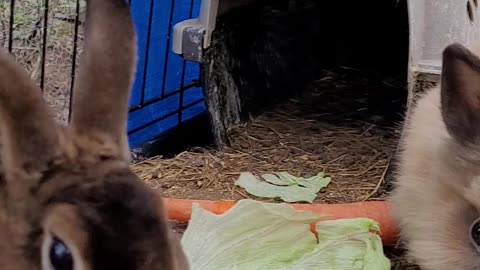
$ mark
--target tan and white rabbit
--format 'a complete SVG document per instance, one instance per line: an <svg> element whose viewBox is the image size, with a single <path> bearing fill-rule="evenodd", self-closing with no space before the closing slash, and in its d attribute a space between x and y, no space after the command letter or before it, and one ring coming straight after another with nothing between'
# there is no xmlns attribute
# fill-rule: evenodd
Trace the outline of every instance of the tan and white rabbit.
<svg viewBox="0 0 480 270"><path fill-rule="evenodd" d="M136 63L136 37L128 5L125 0L88 0L87 7L86 39L74 90L72 121L70 127L61 127L55 123L37 87L7 52L0 52L0 158L2 162L2 176L0 183L0 270L187 270L188 264L178 240L170 229L160 199L129 168L129 152L126 133L127 109Z"/></svg>
<svg viewBox="0 0 480 270"><path fill-rule="evenodd" d="M418 99L406 122L399 157L399 165L394 188L390 199L394 216L399 225L401 238L405 243L410 255L414 257L421 268L425 270L480 270L480 61L478 48L470 50L456 43L447 47L443 52L443 60L440 86L432 89Z"/></svg>

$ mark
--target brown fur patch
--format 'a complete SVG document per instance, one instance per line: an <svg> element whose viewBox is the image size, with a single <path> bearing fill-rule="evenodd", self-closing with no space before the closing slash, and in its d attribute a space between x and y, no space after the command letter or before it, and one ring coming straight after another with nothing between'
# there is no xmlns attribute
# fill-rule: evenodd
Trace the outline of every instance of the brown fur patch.
<svg viewBox="0 0 480 270"><path fill-rule="evenodd" d="M128 169L110 172L102 176L97 175L94 182L85 179L89 184L68 187L54 194L48 204L69 204L76 207L78 213L85 224L84 228L91 244L89 249L92 264L101 269L117 269L121 270L148 269L173 269L172 253L168 237L160 237L163 235L168 236L168 226L163 217L158 215L157 205L154 201L155 195L132 173Z"/></svg>
<svg viewBox="0 0 480 270"><path fill-rule="evenodd" d="M107 269L126 270L188 270L186 260L177 239L172 238L161 204L155 194L128 169L129 154L126 130L129 97L136 64L135 34L127 3L123 0L88 0L87 5L86 41L75 86L72 122L67 128L57 126L52 119L37 87L6 53L0 53L0 166L0 265L6 270L41 270L41 250L47 250L50 234L54 234L68 246L79 253L76 264L77 270Z"/></svg>

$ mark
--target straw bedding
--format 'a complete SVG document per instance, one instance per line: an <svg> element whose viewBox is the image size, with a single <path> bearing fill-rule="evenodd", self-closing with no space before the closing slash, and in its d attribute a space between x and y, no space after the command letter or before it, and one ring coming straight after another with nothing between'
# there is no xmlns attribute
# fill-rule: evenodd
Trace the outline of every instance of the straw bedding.
<svg viewBox="0 0 480 270"><path fill-rule="evenodd" d="M322 172L332 177L332 182L318 197L316 202L343 203L367 200L376 200L384 196L383 183L386 170L395 148L399 132L397 124L401 118L402 97L395 97L394 91L399 89L392 81L357 78L359 71L347 69L342 73L326 71L321 75L322 79L313 83L308 90L271 108L266 108L262 114L253 117L244 125L234 127L229 130L231 145L221 152L209 147L195 148L182 152L170 159L155 157L132 165L133 170L154 189L159 189L164 196L193 199L236 199L252 197L233 184L241 172L248 171L258 174L285 171L298 176L307 176Z"/></svg>
<svg viewBox="0 0 480 270"><path fill-rule="evenodd" d="M229 131L231 145L221 152L212 147L196 147L180 153L171 159L156 157L133 164L132 168L145 182L164 196L178 198L219 200L251 198L264 201L273 201L253 197L234 184L240 173L246 171L257 174L286 171L294 175L308 177L321 171L332 178L330 185L317 196L316 203L346 203L370 200L383 200L386 194L384 183L386 171L397 144L406 96L404 88L395 78L386 79L348 68L334 71L324 71L320 79L312 84L308 90L271 108L265 108L260 115L252 116L250 121L240 126L232 127ZM401 269L414 270L416 266L403 254L401 249L387 251L393 262L393 269ZM173 228L180 234L185 230L185 224L174 224Z"/></svg>

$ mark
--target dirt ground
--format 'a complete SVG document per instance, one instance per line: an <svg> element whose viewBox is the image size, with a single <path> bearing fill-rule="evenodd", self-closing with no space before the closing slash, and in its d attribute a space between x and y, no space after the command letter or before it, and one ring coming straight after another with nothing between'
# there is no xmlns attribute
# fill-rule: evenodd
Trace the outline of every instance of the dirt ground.
<svg viewBox="0 0 480 270"><path fill-rule="evenodd" d="M180 153L171 159L157 157L145 160L132 165L133 170L154 189L159 190L165 197L214 200L231 199L235 200L247 198L265 201L274 201L253 197L234 184L241 172L248 171L257 175L280 171L285 171L298 176L310 176L322 171L333 179L331 184L319 194L315 201L321 203L347 203L370 200L383 200L386 194L384 184L386 169L395 150L400 129L398 128L403 116L406 92L400 82L394 78L387 79L348 68L342 68L334 71L324 71L320 80L313 83L308 90L286 101L271 108L266 108L261 115L254 116L244 125L235 127L229 132L232 145L222 152L210 147L196 147ZM418 268L403 254L402 249L387 249L386 253L392 259L393 269L413 270ZM186 227L186 224L174 224L174 230L181 234Z"/></svg>

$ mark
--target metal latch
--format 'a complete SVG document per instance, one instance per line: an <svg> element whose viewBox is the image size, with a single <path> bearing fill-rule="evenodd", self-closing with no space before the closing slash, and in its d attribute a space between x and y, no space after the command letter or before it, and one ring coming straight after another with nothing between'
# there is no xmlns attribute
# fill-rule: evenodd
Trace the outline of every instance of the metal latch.
<svg viewBox="0 0 480 270"><path fill-rule="evenodd" d="M215 28L215 26L218 8L218 0L202 0L200 10L199 17L179 22L174 26L172 46L172 51L185 59L185 60L197 62L201 62L203 57L203 51L210 46L212 32Z"/></svg>

